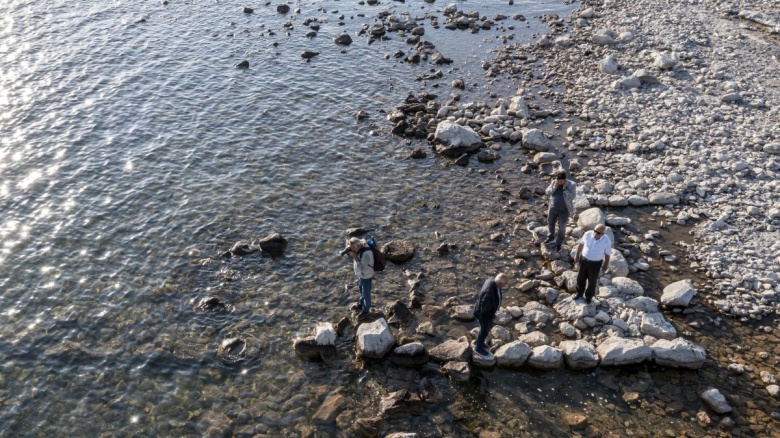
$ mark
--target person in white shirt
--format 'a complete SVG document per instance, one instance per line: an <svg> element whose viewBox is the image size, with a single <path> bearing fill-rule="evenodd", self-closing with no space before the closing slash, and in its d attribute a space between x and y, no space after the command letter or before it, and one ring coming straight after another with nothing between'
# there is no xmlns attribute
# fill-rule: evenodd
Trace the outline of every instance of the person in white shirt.
<svg viewBox="0 0 780 438"><path fill-rule="evenodd" d="M612 250L612 243L610 238L605 235L606 228L604 224L598 224L593 231L587 231L579 241L574 259L574 263L580 263L577 279L577 292L576 299L582 298L584 293L586 302L590 303L595 294L599 272L606 273L608 268Z"/></svg>
<svg viewBox="0 0 780 438"><path fill-rule="evenodd" d="M357 238L352 238L348 240L349 254L353 259L353 265L354 271L358 278L360 296L358 304L363 314L369 312L371 305L371 297L372 281L375 274L374 268L374 258L373 253L365 241Z"/></svg>

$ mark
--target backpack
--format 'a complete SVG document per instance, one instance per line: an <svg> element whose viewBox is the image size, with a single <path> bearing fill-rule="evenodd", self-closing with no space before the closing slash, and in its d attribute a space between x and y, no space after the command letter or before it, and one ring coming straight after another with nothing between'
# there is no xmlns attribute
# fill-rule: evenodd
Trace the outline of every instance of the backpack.
<svg viewBox="0 0 780 438"><path fill-rule="evenodd" d="M372 252L374 259L374 263L373 270L376 272L380 272L385 270L386 264L386 260L384 255L378 248L372 236L367 241L368 247ZM367 249L362 249L360 253L360 256Z"/></svg>

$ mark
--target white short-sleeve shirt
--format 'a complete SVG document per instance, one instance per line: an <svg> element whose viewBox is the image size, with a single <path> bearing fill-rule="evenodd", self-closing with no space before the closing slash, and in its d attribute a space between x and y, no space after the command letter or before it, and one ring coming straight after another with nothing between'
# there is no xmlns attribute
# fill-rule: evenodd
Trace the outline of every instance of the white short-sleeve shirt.
<svg viewBox="0 0 780 438"><path fill-rule="evenodd" d="M590 261L602 261L605 255L611 255L612 251L612 243L610 238L606 234L601 236L597 241L594 236L594 231L587 231L579 241L579 243L583 244L583 248L581 256Z"/></svg>

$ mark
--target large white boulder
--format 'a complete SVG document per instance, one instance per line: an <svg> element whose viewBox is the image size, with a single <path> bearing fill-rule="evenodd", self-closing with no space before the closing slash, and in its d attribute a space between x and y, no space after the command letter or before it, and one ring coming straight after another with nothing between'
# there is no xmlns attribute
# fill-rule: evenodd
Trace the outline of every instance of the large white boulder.
<svg viewBox="0 0 780 438"><path fill-rule="evenodd" d="M539 331L535 331L530 333L518 336L518 340L528 345L533 348L538 346L545 345L549 345L550 341L549 337L545 334Z"/></svg>
<svg viewBox="0 0 780 438"><path fill-rule="evenodd" d="M509 367L520 367L525 364L531 353L531 348L525 343L519 341L515 341L508 344L501 346L495 353L498 366Z"/></svg>
<svg viewBox="0 0 780 438"><path fill-rule="evenodd" d="M667 321L662 313L646 313L641 316L640 330L643 334L652 336L659 339L665 339L670 340L677 337L677 332L673 325Z"/></svg>
<svg viewBox="0 0 780 438"><path fill-rule="evenodd" d="M600 208L594 207L581 212L579 215L577 223L577 226L587 231L593 230L594 227L599 224L605 224L606 220L606 215Z"/></svg>
<svg viewBox="0 0 780 438"><path fill-rule="evenodd" d="M639 296L626 301L625 303L626 307L636 309L646 313L655 313L659 312L658 302L652 298L641 296Z"/></svg>
<svg viewBox="0 0 780 438"><path fill-rule="evenodd" d="M655 362L659 365L677 368L698 369L702 366L706 358L706 351L702 347L682 338L677 338L672 340L661 339L654 343L651 348Z"/></svg>
<svg viewBox="0 0 780 438"><path fill-rule="evenodd" d="M357 353L359 357L381 358L390 351L394 344L394 338L387 323L383 317L373 322L361 324L358 328L357 333Z"/></svg>
<svg viewBox="0 0 780 438"><path fill-rule="evenodd" d="M652 358L652 349L640 340L614 337L609 337L597 347L597 351L601 359L601 364L607 366L611 365L616 366L640 363Z"/></svg>
<svg viewBox="0 0 780 438"><path fill-rule="evenodd" d="M613 286L617 289L619 293L626 295L640 296L644 294L644 291L641 285L636 281L632 279L625 277L616 277L611 279Z"/></svg>
<svg viewBox="0 0 780 438"><path fill-rule="evenodd" d="M531 354L527 362L529 366L539 369L546 370L558 369L563 366L563 352L559 349L546 345L534 347Z"/></svg>
<svg viewBox="0 0 780 438"><path fill-rule="evenodd" d="M609 264L608 269L608 273L613 277L624 277L628 275L630 271L629 272L628 262L620 251L614 250L611 255ZM613 244L614 247L614 240L612 240Z"/></svg>
<svg viewBox="0 0 780 438"><path fill-rule="evenodd" d="M439 123L435 132L434 139L436 144L435 147L436 152L446 156L458 156L464 153L469 153L476 152L482 144L480 136L469 127L456 124L452 121L446 120Z"/></svg>
<svg viewBox="0 0 780 438"><path fill-rule="evenodd" d="M535 150L541 152L545 152L549 150L550 146L550 142L541 130L535 128L531 129L523 130L522 146L525 148Z"/></svg>
<svg viewBox="0 0 780 438"><path fill-rule="evenodd" d="M664 288L661 298L661 303L668 306L686 306L689 304L695 293L694 284L690 279L686 279L675 282L669 285Z"/></svg>
<svg viewBox="0 0 780 438"><path fill-rule="evenodd" d="M588 369L595 368L599 362L599 356L594 346L589 342L582 340L573 340L569 341L562 341L559 345L563 352L565 362L568 367L575 370Z"/></svg>

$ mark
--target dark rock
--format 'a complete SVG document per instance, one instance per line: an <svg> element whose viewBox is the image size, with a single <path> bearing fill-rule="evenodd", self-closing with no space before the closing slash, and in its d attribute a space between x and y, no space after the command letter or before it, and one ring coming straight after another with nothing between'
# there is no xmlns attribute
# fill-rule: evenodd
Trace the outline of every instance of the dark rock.
<svg viewBox="0 0 780 438"><path fill-rule="evenodd" d="M399 264L406 262L413 258L415 254L415 248L412 243L403 241L392 241L383 245L381 249L382 253L384 254L386 259L394 263Z"/></svg>
<svg viewBox="0 0 780 438"><path fill-rule="evenodd" d="M406 114L412 114L426 110L426 105L422 103L416 102L418 103L406 103L398 106L397 109Z"/></svg>
<svg viewBox="0 0 780 438"><path fill-rule="evenodd" d="M347 328L350 327L351 323L349 318L345 317L343 317L336 325L336 332L338 336L343 336Z"/></svg>
<svg viewBox="0 0 780 438"><path fill-rule="evenodd" d="M244 242L236 242L229 251L231 255L240 256L244 256L252 254L258 252L260 248L248 244Z"/></svg>
<svg viewBox="0 0 780 438"><path fill-rule="evenodd" d="M386 31L385 27L381 24L374 24L369 30L369 34L374 37L379 37L385 34L387 32Z"/></svg>
<svg viewBox="0 0 780 438"><path fill-rule="evenodd" d="M400 120L394 127L391 131L392 134L395 135L403 136L410 125L404 120Z"/></svg>
<svg viewBox="0 0 780 438"><path fill-rule="evenodd" d="M346 234L351 237L353 237L363 235L369 232L374 230L375 229L371 229L359 227L354 227L356 228L349 228L346 230Z"/></svg>
<svg viewBox="0 0 780 438"><path fill-rule="evenodd" d="M467 154L462 154L459 158L455 160L454 164L461 166L467 166L469 162L469 155Z"/></svg>
<svg viewBox="0 0 780 438"><path fill-rule="evenodd" d="M231 306L221 301L218 297L211 296L201 299L197 306L198 309L204 311L230 311L232 306Z"/></svg>
<svg viewBox="0 0 780 438"><path fill-rule="evenodd" d="M406 57L406 61L410 63L416 64L420 62L421 58L420 54L419 52L415 52L410 54Z"/></svg>
<svg viewBox="0 0 780 438"><path fill-rule="evenodd" d="M500 154L494 151L486 149L478 153L477 157L479 162L490 163L500 158Z"/></svg>
<svg viewBox="0 0 780 438"><path fill-rule="evenodd" d="M422 159L427 157L427 155L425 151L420 147L415 147L410 153L410 158L417 159Z"/></svg>
<svg viewBox="0 0 780 438"><path fill-rule="evenodd" d="M396 324L401 326L405 326L409 324L414 318L414 316L408 308L400 301L396 301L388 304L385 312L388 317L388 324Z"/></svg>
<svg viewBox="0 0 780 438"><path fill-rule="evenodd" d="M375 5L379 3L379 1L377 0L366 0L366 3L369 5Z"/></svg>
<svg viewBox="0 0 780 438"><path fill-rule="evenodd" d="M307 50L305 50L302 54L301 56L302 58L307 60L319 55L319 52Z"/></svg>
<svg viewBox="0 0 780 438"><path fill-rule="evenodd" d="M229 338L222 341L217 349L216 354L217 358L222 362L226 364L234 364L244 360L247 352L247 342L239 337L232 337L234 338Z"/></svg>
<svg viewBox="0 0 780 438"><path fill-rule="evenodd" d="M288 242L280 233L274 233L269 235L264 238L259 240L259 245L263 253L273 255L282 255L287 246Z"/></svg>
<svg viewBox="0 0 780 438"><path fill-rule="evenodd" d="M361 418L356 420L354 424L354 430L361 436L368 438L376 438L379 434L379 429L381 424L382 418L380 417L374 417L372 418Z"/></svg>
<svg viewBox="0 0 780 438"><path fill-rule="evenodd" d="M433 380L424 376L419 383L419 391L421 399L425 402L431 404L435 404L440 402L443 397L441 393Z"/></svg>
<svg viewBox="0 0 780 438"><path fill-rule="evenodd" d="M393 55L394 58L400 58L406 55L405 54L403 51L399 50L397 50Z"/></svg>
<svg viewBox="0 0 780 438"><path fill-rule="evenodd" d="M450 64L453 62L452 59L444 57L441 53L437 51L432 54L431 57L432 62L433 62L438 65L445 64Z"/></svg>
<svg viewBox="0 0 780 438"><path fill-rule="evenodd" d="M364 120L368 118L369 116L367 112L363 110L359 110L356 115L356 118L359 120Z"/></svg>
<svg viewBox="0 0 780 438"><path fill-rule="evenodd" d="M243 7L243 13L250 14L254 12L254 10L252 8L248 7Z"/></svg>
<svg viewBox="0 0 780 438"><path fill-rule="evenodd" d="M308 38L313 38L317 36L317 32L313 31L309 32L305 35Z"/></svg>
<svg viewBox="0 0 780 438"><path fill-rule="evenodd" d="M349 45L352 43L352 39L347 33L343 33L334 37L334 42L339 45Z"/></svg>
<svg viewBox="0 0 780 438"><path fill-rule="evenodd" d="M330 359L337 357L336 347L332 345L321 345L317 344L314 335L306 338L301 338L295 339L293 346L296 353L304 359L315 360L330 361Z"/></svg>
<svg viewBox="0 0 780 438"><path fill-rule="evenodd" d="M408 413L414 415L422 415L424 412L424 407L420 398L419 395L405 389L388 394L387 397L382 398L380 405L383 415L390 415L404 413Z"/></svg>
<svg viewBox="0 0 780 438"><path fill-rule="evenodd" d="M206 437L215 437L228 436L232 434L233 421L226 415L224 413L212 411L208 411L203 415L195 426L198 435Z"/></svg>
<svg viewBox="0 0 780 438"><path fill-rule="evenodd" d="M450 253L450 246L446 243L442 243L436 250L439 255L444 256Z"/></svg>
<svg viewBox="0 0 780 438"><path fill-rule="evenodd" d="M249 68L249 62L245 60L234 65L235 68L245 69Z"/></svg>
<svg viewBox="0 0 780 438"><path fill-rule="evenodd" d="M278 5L277 8L276 7L278 13L285 14L289 12L290 8L288 5L284 5Z"/></svg>
<svg viewBox="0 0 780 438"><path fill-rule="evenodd" d="M318 424L330 424L335 422L336 418L346 404L346 402L343 396L338 393L327 398L318 409L314 415L313 421Z"/></svg>
<svg viewBox="0 0 780 438"><path fill-rule="evenodd" d="M533 191L526 187L522 187L524 188L521 188L517 196L519 199L524 200L531 199L533 196Z"/></svg>
<svg viewBox="0 0 780 438"><path fill-rule="evenodd" d="M406 41L407 44L416 44L420 42L420 36L415 35L413 36L408 38Z"/></svg>

